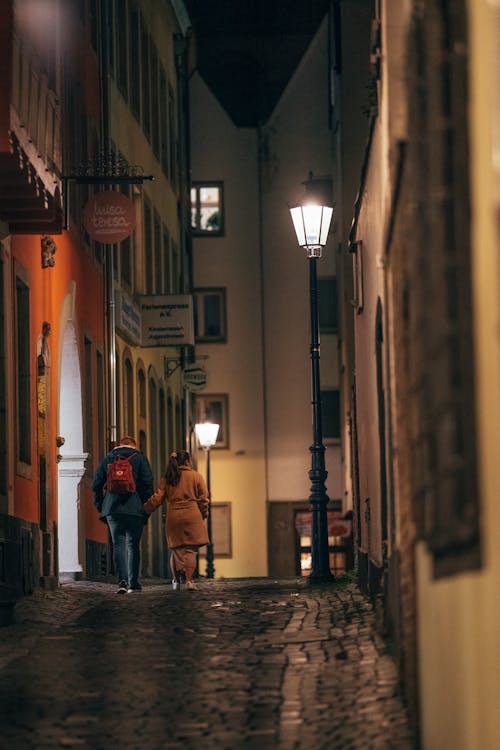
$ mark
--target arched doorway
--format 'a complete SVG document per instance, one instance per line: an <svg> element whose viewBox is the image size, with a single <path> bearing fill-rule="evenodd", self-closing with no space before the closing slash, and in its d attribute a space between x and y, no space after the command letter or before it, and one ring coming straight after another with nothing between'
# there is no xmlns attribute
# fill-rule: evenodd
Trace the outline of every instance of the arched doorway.
<svg viewBox="0 0 500 750"><path fill-rule="evenodd" d="M84 463L88 454L83 452L83 428L81 372L75 325L72 319L66 319L61 345L59 402L59 436L65 439L59 450L58 477L58 530L59 552L59 576L61 580L76 579L82 577L83 537L80 533L79 505L79 485L84 472Z"/></svg>

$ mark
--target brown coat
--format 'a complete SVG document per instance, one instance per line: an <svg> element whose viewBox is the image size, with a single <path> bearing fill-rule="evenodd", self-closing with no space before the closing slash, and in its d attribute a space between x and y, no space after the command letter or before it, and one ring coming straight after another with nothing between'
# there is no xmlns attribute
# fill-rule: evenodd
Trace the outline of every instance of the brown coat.
<svg viewBox="0 0 500 750"><path fill-rule="evenodd" d="M168 547L172 549L185 545L196 546L203 546L209 543L207 530L203 520L206 516L208 505L208 492L204 477L189 466L180 467L181 477L178 486L167 485L158 489L155 493L144 505L144 510L150 514L166 500L167 506L166 526L165 528Z"/></svg>

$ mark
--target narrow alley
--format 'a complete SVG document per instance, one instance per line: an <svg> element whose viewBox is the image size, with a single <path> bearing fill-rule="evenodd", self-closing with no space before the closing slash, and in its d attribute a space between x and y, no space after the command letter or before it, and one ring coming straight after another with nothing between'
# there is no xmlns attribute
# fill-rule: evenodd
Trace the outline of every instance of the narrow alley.
<svg viewBox="0 0 500 750"><path fill-rule="evenodd" d="M389 645L380 636L373 607L347 576L333 584L316 588L299 579L259 579L203 581L196 592L174 592L163 582L148 583L140 594L117 596L111 584L84 582L65 585L55 592L39 592L17 604L16 623L2 629L0 649L0 702L4 713L3 748L38 750L71 747L93 750L171 750L193 748L303 748L309 750L411 750L412 744Z"/></svg>

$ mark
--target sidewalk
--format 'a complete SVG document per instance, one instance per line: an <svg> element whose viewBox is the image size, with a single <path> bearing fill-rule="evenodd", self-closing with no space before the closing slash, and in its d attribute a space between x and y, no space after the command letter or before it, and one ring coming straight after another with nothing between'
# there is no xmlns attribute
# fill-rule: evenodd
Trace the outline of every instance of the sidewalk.
<svg viewBox="0 0 500 750"><path fill-rule="evenodd" d="M265 748L317 750L412 750L404 708L398 695L396 668L375 628L372 607L348 579L323 587L310 587L303 579L202 581L197 591L175 593L163 582L148 582L141 593L117 596L113 585L88 582L67 584L55 592L39 592L17 604L15 624L0 629L0 704L2 708L0 747L24 750L53 750L60 747L88 750L182 750Z"/></svg>

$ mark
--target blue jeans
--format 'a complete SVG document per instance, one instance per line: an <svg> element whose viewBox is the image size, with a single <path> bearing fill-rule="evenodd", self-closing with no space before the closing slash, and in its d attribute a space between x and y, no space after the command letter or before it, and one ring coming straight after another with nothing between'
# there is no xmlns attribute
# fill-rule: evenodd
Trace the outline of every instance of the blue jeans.
<svg viewBox="0 0 500 750"><path fill-rule="evenodd" d="M133 587L137 585L140 565L140 540L145 523L145 519L139 516L123 514L106 516L113 543L113 555L116 575L119 581L127 581L129 586Z"/></svg>

